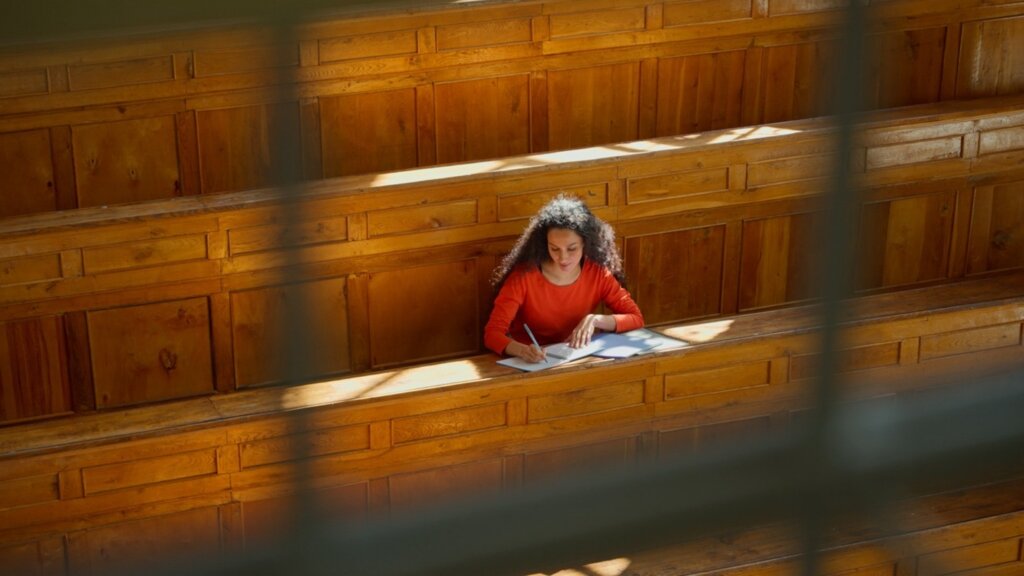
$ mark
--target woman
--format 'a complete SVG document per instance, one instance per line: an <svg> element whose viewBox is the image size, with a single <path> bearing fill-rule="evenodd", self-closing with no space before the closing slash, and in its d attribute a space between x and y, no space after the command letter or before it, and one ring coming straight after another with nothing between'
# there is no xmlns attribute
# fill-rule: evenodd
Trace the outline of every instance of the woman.
<svg viewBox="0 0 1024 576"><path fill-rule="evenodd" d="M642 313L625 288L621 260L614 242L614 232L608 224L594 216L580 199L560 194L543 207L531 220L511 251L496 270L493 281L498 292L484 334L485 345L494 352L519 357L530 362L544 361L544 351L532 344L527 325L540 345L563 342L577 348L588 345L595 330L622 332L643 327ZM614 313L609 315L592 314L601 301Z"/></svg>

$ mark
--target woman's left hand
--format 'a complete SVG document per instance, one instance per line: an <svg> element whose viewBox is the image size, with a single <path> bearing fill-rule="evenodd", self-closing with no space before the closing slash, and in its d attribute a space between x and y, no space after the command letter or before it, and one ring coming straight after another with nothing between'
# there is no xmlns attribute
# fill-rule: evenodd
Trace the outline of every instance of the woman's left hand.
<svg viewBox="0 0 1024 576"><path fill-rule="evenodd" d="M574 329L568 341L569 345L575 348L580 348L589 344L596 329L610 330L614 330L615 326L614 317L595 314L587 314L578 324Z"/></svg>

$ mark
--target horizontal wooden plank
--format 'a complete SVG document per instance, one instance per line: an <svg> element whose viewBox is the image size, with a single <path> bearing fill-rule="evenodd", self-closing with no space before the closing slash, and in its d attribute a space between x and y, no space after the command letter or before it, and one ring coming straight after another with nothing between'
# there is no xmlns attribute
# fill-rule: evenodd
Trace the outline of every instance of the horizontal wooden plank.
<svg viewBox="0 0 1024 576"><path fill-rule="evenodd" d="M225 74L234 74L262 69L295 66L299 66L299 50L297 45L288 45L255 46L230 50L198 50L193 56L194 73L196 77L214 76Z"/></svg>
<svg viewBox="0 0 1024 576"><path fill-rule="evenodd" d="M644 403L644 381L636 381L604 386L596 386L555 394L531 397L528 400L527 416L529 422L535 422L585 414L590 414L639 405Z"/></svg>
<svg viewBox="0 0 1024 576"><path fill-rule="evenodd" d="M175 80L174 60L172 55L139 59L89 64L71 65L68 69L71 90L84 90L115 87Z"/></svg>
<svg viewBox="0 0 1024 576"><path fill-rule="evenodd" d="M0 510L21 506L32 505L59 499L57 476L52 474L37 476L0 481Z"/></svg>
<svg viewBox="0 0 1024 576"><path fill-rule="evenodd" d="M497 199L497 218L501 221L515 220L528 218L535 214L550 199L561 193L582 198L587 205L593 210L609 205L608 183L596 183L591 185L566 187L558 190L503 195L499 195Z"/></svg>
<svg viewBox="0 0 1024 576"><path fill-rule="evenodd" d="M90 274L110 271L203 259L207 258L207 245L206 237L202 235L193 235L189 236L179 236L143 242L82 249L84 272Z"/></svg>
<svg viewBox="0 0 1024 576"><path fill-rule="evenodd" d="M872 148L867 149L867 157L866 166L868 170L926 162L959 157L962 152L962 137L947 138Z"/></svg>
<svg viewBox="0 0 1024 576"><path fill-rule="evenodd" d="M840 351L837 371L846 372L895 365L900 361L900 344L896 342L891 342ZM820 363L820 355L799 355L793 357L790 362L790 378L794 380L815 377Z"/></svg>
<svg viewBox="0 0 1024 576"><path fill-rule="evenodd" d="M747 187L754 187L826 176L832 168L833 160L827 156L816 155L791 158L784 158L762 162L754 162L749 164L747 168Z"/></svg>
<svg viewBox="0 0 1024 576"><path fill-rule="evenodd" d="M228 230L229 253L233 255L256 252L283 247L301 246L322 243L345 241L348 236L348 220L344 216L303 222L286 229L277 225L236 228Z"/></svg>
<svg viewBox="0 0 1024 576"><path fill-rule="evenodd" d="M320 39L319 44L320 63L325 63L365 58L404 54L411 54L417 52L417 37L415 29L374 33L334 38Z"/></svg>
<svg viewBox="0 0 1024 576"><path fill-rule="evenodd" d="M49 79L47 70L44 68L5 72L0 73L0 98L46 94L49 90Z"/></svg>
<svg viewBox="0 0 1024 576"><path fill-rule="evenodd" d="M665 2L663 10L664 27L686 26L703 23L752 18L752 0L691 0L683 2Z"/></svg>
<svg viewBox="0 0 1024 576"><path fill-rule="evenodd" d="M922 361L954 355L1008 346L1021 345L1021 323L1011 323L925 336L921 338L920 351L920 357Z"/></svg>
<svg viewBox="0 0 1024 576"><path fill-rule="evenodd" d="M981 132L979 139L979 154L991 154L1016 150L1024 149L1024 126L1018 126L994 130Z"/></svg>
<svg viewBox="0 0 1024 576"><path fill-rule="evenodd" d="M601 11L588 11L550 15L550 23L549 27L551 38L555 38L593 34L603 34L636 30L643 30L645 26L645 14L644 7L639 7Z"/></svg>
<svg viewBox="0 0 1024 576"><path fill-rule="evenodd" d="M532 38L531 20L527 18L465 23L437 27L437 50L454 50L492 45L530 42Z"/></svg>
<svg viewBox="0 0 1024 576"><path fill-rule="evenodd" d="M506 403L496 403L411 416L392 420L392 442L399 444L434 438L507 426Z"/></svg>
<svg viewBox="0 0 1024 576"><path fill-rule="evenodd" d="M300 456L310 457L351 452L370 449L369 425L362 425L319 429L312 433L272 438L243 443L239 446L241 468L246 469L263 465L294 460Z"/></svg>
<svg viewBox="0 0 1024 576"><path fill-rule="evenodd" d="M155 483L216 474L216 455L214 450L201 450L132 461L85 468L82 471L85 494L90 495L109 491L142 486Z"/></svg>
<svg viewBox="0 0 1024 576"><path fill-rule="evenodd" d="M681 373L671 373L665 375L665 399L670 400L725 391L739 390L758 387L765 387L769 385L770 367L769 362L753 362L719 368Z"/></svg>
<svg viewBox="0 0 1024 576"><path fill-rule="evenodd" d="M46 254L25 258L0 260L0 286L32 282L38 282L60 278L62 274L60 254Z"/></svg>
<svg viewBox="0 0 1024 576"><path fill-rule="evenodd" d="M387 235L464 226L478 222L477 202L473 199L465 201L380 211L372 211L367 214L367 224L370 238Z"/></svg>
<svg viewBox="0 0 1024 576"><path fill-rule="evenodd" d="M707 192L724 190L728 189L728 168L715 168L706 170L686 171L644 178L628 179L626 185L627 203L632 204L647 201L701 194Z"/></svg>

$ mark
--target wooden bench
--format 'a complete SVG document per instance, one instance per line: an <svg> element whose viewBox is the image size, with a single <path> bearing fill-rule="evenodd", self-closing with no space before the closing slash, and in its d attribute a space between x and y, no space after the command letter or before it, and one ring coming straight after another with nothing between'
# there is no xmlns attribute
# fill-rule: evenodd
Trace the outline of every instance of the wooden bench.
<svg viewBox="0 0 1024 576"><path fill-rule="evenodd" d="M529 375L497 365L492 354L283 388L267 388L0 428L0 558L30 556L45 564L67 557L72 569L98 571L130 559L132 552L150 554L178 544L189 550L234 550L257 542L280 525L295 487L295 455L305 454L311 485L325 510L345 518L406 509L455 494L506 490L540 481L592 462L633 463L693 450L714 439L783 428L806 406L817 343L817 318L813 305L764 311L663 328L665 333L690 343L683 349L623 360L585 362ZM983 373L1024 364L1024 271L899 292L863 296L850 303L843 333L844 371L850 374L843 393L852 399L908 393L934 384L929 377Z"/></svg>
<svg viewBox="0 0 1024 576"><path fill-rule="evenodd" d="M301 301L317 312L311 326L319 352L305 374L310 380L477 354L492 295L487 278L536 207L560 190L582 195L598 214L614 225L621 241L629 286L651 325L672 324L802 303L811 299L820 193L826 186L833 130L821 119L596 148L327 181L305 191L300 221L283 248L274 241L282 231L280 194L268 190L12 219L0 224L0 422L13 422L248 389L282 381L285 369L268 350L281 349L286 301ZM858 293L909 288L1024 267L1024 243L1013 227L1023 218L1024 96L907 108L869 117L856 152L866 191L860 203ZM445 307L420 305L424 302L449 302Z"/></svg>

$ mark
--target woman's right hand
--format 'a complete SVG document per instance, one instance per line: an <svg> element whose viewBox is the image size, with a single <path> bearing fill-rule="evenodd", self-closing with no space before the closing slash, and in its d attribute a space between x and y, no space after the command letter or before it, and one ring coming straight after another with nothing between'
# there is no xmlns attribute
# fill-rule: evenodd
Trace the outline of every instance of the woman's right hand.
<svg viewBox="0 0 1024 576"><path fill-rule="evenodd" d="M509 355L518 357L528 362L537 363L545 361L546 357L544 351L535 345L529 345L523 344L517 341L513 340L506 346L505 353Z"/></svg>

